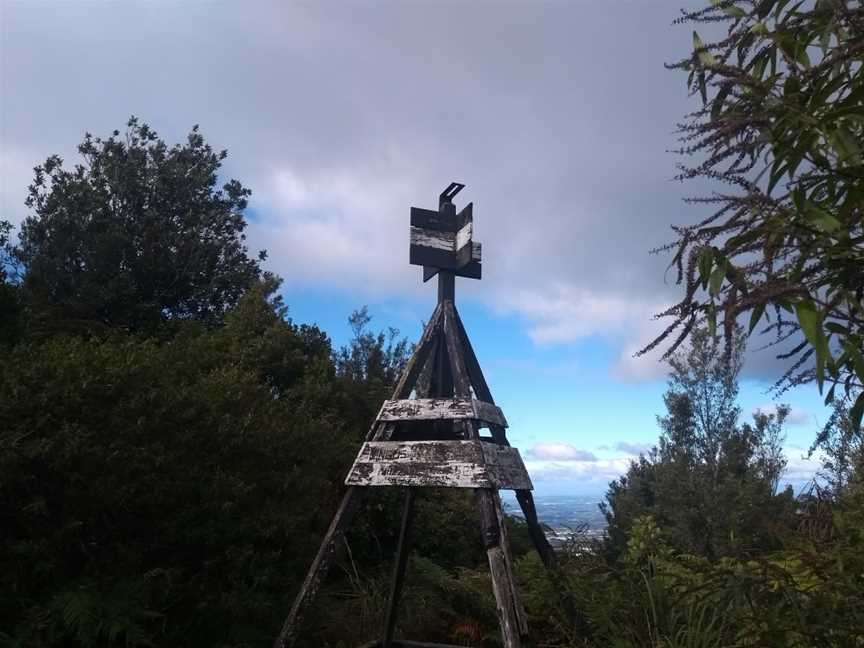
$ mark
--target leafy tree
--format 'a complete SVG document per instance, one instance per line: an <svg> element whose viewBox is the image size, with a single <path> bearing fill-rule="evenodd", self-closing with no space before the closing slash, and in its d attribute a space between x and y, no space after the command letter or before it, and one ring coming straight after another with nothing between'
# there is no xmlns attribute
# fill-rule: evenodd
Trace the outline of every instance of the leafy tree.
<svg viewBox="0 0 864 648"><path fill-rule="evenodd" d="M44 646L173 645L196 646L267 645L281 622L289 594L302 576L337 503L344 471L356 448L331 402L334 372L326 337L278 318L264 288L249 291L218 330L209 330L197 323L186 323L169 342L116 333L102 340L54 335L51 339L23 341L0 352L0 590L0 627L12 645Z"/></svg>
<svg viewBox="0 0 864 648"><path fill-rule="evenodd" d="M342 410L347 414L353 411L357 421L366 426L374 419L383 400L390 398L392 390L410 356L412 349L407 340L399 337L399 331L391 327L386 331L373 332L368 328L371 321L367 306L364 306L350 315L349 322L353 335L348 344L340 348L334 355L334 362L341 386L341 396L344 400Z"/></svg>
<svg viewBox="0 0 864 648"><path fill-rule="evenodd" d="M859 427L864 407L864 206L864 163L861 144L864 139L864 8L847 0L792 2L788 0L714 0L708 8L684 13L678 22L729 26L723 37L704 43L695 31L693 54L669 67L689 72L688 86L702 97L702 106L680 125L681 154L697 159L680 167L680 179L705 178L719 188L712 195L688 200L713 212L695 225L673 227L678 239L661 249L674 251L673 265L684 291L681 301L663 313L673 322L644 352L673 336L669 355L700 322L714 327L719 317L727 336L746 313L752 330L767 321L764 332L774 332L774 344L785 344L779 357L792 359L778 387L816 380L821 391L825 381L831 383L825 402L841 396L855 401L850 411L854 427Z"/></svg>
<svg viewBox="0 0 864 648"><path fill-rule="evenodd" d="M116 130L105 140L87 134L77 149L84 160L68 170L59 156L53 155L38 167L25 204L33 211L23 222L16 254L24 269L23 296L33 319L40 328L93 331L107 327L149 332L164 322L193 319L209 325L218 324L249 288L262 278L273 279L258 266L265 253L250 259L245 243L243 212L251 192L235 179L217 189L218 173L228 152L213 152L195 125L184 143L169 147L149 126L132 117L123 136Z"/></svg>
<svg viewBox="0 0 864 648"><path fill-rule="evenodd" d="M822 430L811 448L811 453L817 450L821 451L823 457L822 468L819 475L827 486L830 494L835 500L841 498L846 490L851 487L864 485L864 433L853 426L846 408L839 408L832 415L832 419Z"/></svg>
<svg viewBox="0 0 864 648"><path fill-rule="evenodd" d="M740 408L736 405L737 381L743 350L743 333L733 332L733 345L724 349L721 339L704 328L693 332L689 348L677 352L670 360L669 388L664 397L668 415L657 418L662 431L658 445L630 465L626 474L611 483L603 508L608 522L608 548L616 556L624 550L632 526L641 516L652 515L669 535L669 542L678 550L713 558L770 547L777 536L773 527L782 523L792 504L791 490L776 496L777 485L785 463L781 448L783 423L789 409L781 406L775 414L756 413L752 424L739 424Z"/></svg>

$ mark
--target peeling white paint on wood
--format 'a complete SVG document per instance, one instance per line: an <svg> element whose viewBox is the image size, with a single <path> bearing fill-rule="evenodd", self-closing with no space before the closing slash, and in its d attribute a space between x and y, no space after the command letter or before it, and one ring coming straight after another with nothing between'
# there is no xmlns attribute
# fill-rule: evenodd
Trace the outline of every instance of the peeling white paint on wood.
<svg viewBox="0 0 864 648"><path fill-rule="evenodd" d="M407 486L430 487L483 488L521 490L531 490L533 486L517 449L493 443L473 440L461 441L368 442L364 444L345 481L346 485L367 486Z"/></svg>
<svg viewBox="0 0 864 648"><path fill-rule="evenodd" d="M473 229L473 225L471 221L468 221L462 228L457 231L455 238L454 250L458 251L471 243Z"/></svg>
<svg viewBox="0 0 864 648"><path fill-rule="evenodd" d="M410 233L410 244L413 246L432 248L444 251L455 252L456 248L455 244L456 238L456 233L422 228L412 226Z"/></svg>
<svg viewBox="0 0 864 648"><path fill-rule="evenodd" d="M432 398L434 399L413 399L391 400L385 401L378 415L378 420L383 421L453 420L473 419L492 425L507 427L507 423L500 408L490 403L474 399Z"/></svg>

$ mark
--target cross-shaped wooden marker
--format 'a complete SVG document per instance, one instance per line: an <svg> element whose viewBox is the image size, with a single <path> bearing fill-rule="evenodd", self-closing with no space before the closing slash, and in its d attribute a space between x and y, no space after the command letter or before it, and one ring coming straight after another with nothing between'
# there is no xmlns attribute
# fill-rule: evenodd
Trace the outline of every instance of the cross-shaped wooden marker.
<svg viewBox="0 0 864 648"><path fill-rule="evenodd" d="M453 182L440 194L438 211L412 207L410 211L410 263L424 267L423 281L427 281L441 271L457 276L481 280L481 243L473 241L473 203L470 203L457 214L452 199L464 188L464 184Z"/></svg>

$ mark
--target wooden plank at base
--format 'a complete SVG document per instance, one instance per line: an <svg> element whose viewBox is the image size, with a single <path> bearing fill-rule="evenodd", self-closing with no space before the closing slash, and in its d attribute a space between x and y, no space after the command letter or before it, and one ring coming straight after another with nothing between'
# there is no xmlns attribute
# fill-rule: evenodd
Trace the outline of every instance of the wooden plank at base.
<svg viewBox="0 0 864 648"><path fill-rule="evenodd" d="M465 646L461 646L450 644L446 644L426 642L403 640L394 640L391 645L395 648L465 648Z"/></svg>
<svg viewBox="0 0 864 648"><path fill-rule="evenodd" d="M530 490L533 486L517 449L497 444L475 440L465 441L442 441L370 442L364 443L345 481L347 485L372 487L392 486L479 488Z"/></svg>
<svg viewBox="0 0 864 648"><path fill-rule="evenodd" d="M394 639L390 644L392 648L471 648L460 645L447 644L428 642ZM375 640L364 644L359 648L381 648L384 643L380 640Z"/></svg>
<svg viewBox="0 0 864 648"><path fill-rule="evenodd" d="M427 399L410 399L387 400L383 404L378 416L379 421L455 420L468 419L474 419L490 425L507 427L507 422L499 408L493 404L473 399L433 398Z"/></svg>

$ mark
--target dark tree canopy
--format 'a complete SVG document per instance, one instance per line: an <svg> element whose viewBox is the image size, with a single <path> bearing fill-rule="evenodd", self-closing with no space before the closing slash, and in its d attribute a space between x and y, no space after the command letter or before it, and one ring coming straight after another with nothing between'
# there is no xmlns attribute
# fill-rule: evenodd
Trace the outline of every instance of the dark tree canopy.
<svg viewBox="0 0 864 648"><path fill-rule="evenodd" d="M214 152L194 126L185 143L169 147L153 130L133 117L129 120L125 134L115 131L105 140L87 134L78 149L84 160L68 170L59 156L50 156L36 171L26 204L32 211L22 224L17 256L24 270L23 293L34 320L44 325L91 329L101 326L147 331L167 320L195 319L209 325L219 323L244 293L264 275L258 263L266 257L262 251L256 259L249 257L243 232L246 225L243 215L251 191L233 178L218 189L218 173L227 151Z"/></svg>
<svg viewBox="0 0 864 648"><path fill-rule="evenodd" d="M20 327L20 307L18 286L11 281L10 275L14 273L14 264L11 255L11 248L9 242L9 235L12 229L11 224L6 221L0 221L0 345L13 341L17 338Z"/></svg>

